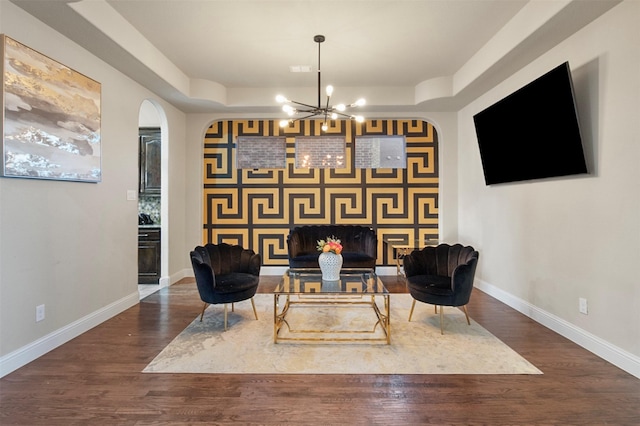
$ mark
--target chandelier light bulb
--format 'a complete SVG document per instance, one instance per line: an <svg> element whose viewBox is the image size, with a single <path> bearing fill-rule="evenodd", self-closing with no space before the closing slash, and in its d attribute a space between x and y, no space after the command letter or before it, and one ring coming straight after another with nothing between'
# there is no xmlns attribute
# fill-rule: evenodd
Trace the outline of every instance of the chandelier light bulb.
<svg viewBox="0 0 640 426"><path fill-rule="evenodd" d="M282 128L286 127L289 123L289 121L284 119L279 122L280 127Z"/></svg>
<svg viewBox="0 0 640 426"><path fill-rule="evenodd" d="M346 110L346 106L343 104L339 104L335 106L335 108L336 110L341 112Z"/></svg>
<svg viewBox="0 0 640 426"><path fill-rule="evenodd" d="M328 126L326 122L324 123L323 123L321 127L322 131L326 131L328 130Z"/></svg>
<svg viewBox="0 0 640 426"><path fill-rule="evenodd" d="M364 117L362 116L355 116L355 118L356 122L360 123L364 122Z"/></svg>
<svg viewBox="0 0 640 426"><path fill-rule="evenodd" d="M277 98L275 98L278 103L283 103L288 101L286 97L280 94L275 97Z"/></svg>
<svg viewBox="0 0 640 426"><path fill-rule="evenodd" d="M335 120L336 119L338 118L337 112L336 114L335 112L331 114L331 119Z"/></svg>
<svg viewBox="0 0 640 426"><path fill-rule="evenodd" d="M332 85L328 85L326 88L326 92L327 96L331 96L333 92L334 89Z"/></svg>
<svg viewBox="0 0 640 426"><path fill-rule="evenodd" d="M364 106L366 104L366 100L364 98L360 98L352 105L357 106Z"/></svg>

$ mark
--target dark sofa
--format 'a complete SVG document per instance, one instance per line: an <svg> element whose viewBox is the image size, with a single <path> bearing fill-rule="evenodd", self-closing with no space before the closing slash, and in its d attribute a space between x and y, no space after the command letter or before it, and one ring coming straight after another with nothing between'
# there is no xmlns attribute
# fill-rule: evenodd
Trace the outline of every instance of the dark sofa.
<svg viewBox="0 0 640 426"><path fill-rule="evenodd" d="M309 225L296 227L291 229L287 240L288 245L289 263L290 268L319 268L318 259L320 253L317 249L317 241L333 236L341 240L343 261L342 268L375 268L377 256L377 236L374 230L369 227L354 225Z"/></svg>

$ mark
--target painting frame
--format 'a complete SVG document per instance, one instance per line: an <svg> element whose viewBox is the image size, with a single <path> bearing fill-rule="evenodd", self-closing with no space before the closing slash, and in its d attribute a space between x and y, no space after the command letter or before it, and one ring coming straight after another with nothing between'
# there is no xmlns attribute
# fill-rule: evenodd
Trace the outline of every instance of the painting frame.
<svg viewBox="0 0 640 426"><path fill-rule="evenodd" d="M0 169L0 177L39 179L97 183L102 181L101 124L101 84L94 80L4 34L0 34L0 52L2 59L0 74L2 78L2 119L0 123L0 133L2 137L2 163Z"/></svg>

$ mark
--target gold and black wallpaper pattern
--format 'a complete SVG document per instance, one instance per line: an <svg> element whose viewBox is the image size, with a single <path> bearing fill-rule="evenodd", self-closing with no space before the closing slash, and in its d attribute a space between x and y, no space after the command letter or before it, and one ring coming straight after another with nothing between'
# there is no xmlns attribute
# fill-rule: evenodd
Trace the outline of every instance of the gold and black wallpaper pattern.
<svg viewBox="0 0 640 426"><path fill-rule="evenodd" d="M321 120L298 121L289 128L281 129L275 120L240 120L218 121L209 126L204 139L203 170L203 242L239 244L261 254L264 266L287 266L288 261L286 240L291 227L310 224L354 224L371 226L378 234L378 265L395 265L391 248L383 244L383 238L398 238L410 241L417 239L438 238L438 139L433 124L420 120L390 120L369 120L362 123L346 120L332 120L327 133L320 130ZM407 167L403 169L355 169L354 164L354 143L356 136L405 135ZM346 138L346 167L339 169L307 169L295 168L295 139L299 136L338 136ZM286 163L283 169L237 169L236 164L236 139L243 136L266 137L286 137Z"/></svg>

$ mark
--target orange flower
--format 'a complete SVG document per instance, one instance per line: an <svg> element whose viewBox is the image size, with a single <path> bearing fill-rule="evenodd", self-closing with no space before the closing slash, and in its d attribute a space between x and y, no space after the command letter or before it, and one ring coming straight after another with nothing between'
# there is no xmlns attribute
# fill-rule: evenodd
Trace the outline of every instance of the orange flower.
<svg viewBox="0 0 640 426"><path fill-rule="evenodd" d="M343 247L341 244L341 241L334 236L325 238L327 240L317 240L317 247L318 251L325 252L325 253L330 252L337 254L341 254Z"/></svg>

